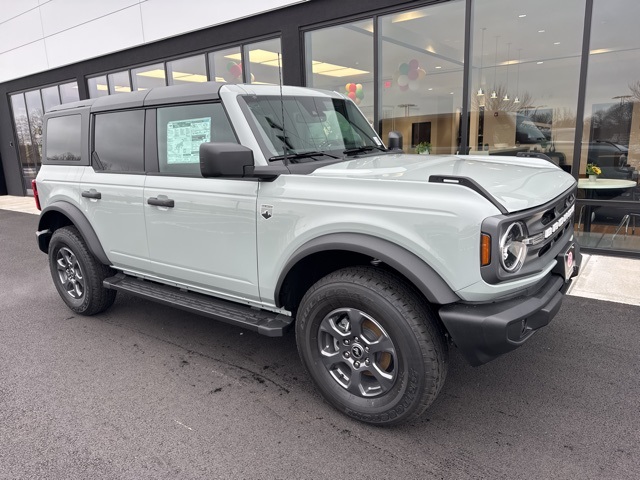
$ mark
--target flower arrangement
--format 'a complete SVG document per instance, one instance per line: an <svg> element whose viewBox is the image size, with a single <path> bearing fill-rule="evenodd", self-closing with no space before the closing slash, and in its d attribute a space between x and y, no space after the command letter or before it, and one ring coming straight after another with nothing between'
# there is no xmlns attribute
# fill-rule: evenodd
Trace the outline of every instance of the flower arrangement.
<svg viewBox="0 0 640 480"><path fill-rule="evenodd" d="M588 163L586 167L586 174L589 175L600 175L602 172L600 168L595 164L591 163Z"/></svg>
<svg viewBox="0 0 640 480"><path fill-rule="evenodd" d="M427 142L420 142L420 143L416 145L415 150L416 148L416 153L421 154L425 153L429 153L431 149L431 143Z"/></svg>

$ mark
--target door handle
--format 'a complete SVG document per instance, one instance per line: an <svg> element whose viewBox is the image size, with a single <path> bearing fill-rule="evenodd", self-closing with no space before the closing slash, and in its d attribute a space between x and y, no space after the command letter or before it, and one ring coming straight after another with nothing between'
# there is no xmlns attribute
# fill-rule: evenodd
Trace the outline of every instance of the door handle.
<svg viewBox="0 0 640 480"><path fill-rule="evenodd" d="M95 190L95 189L91 189L87 191L83 191L81 194L82 197L92 199L101 199L101 193Z"/></svg>
<svg viewBox="0 0 640 480"><path fill-rule="evenodd" d="M165 207L172 208L174 207L174 200L166 198L149 197L147 201L149 205Z"/></svg>

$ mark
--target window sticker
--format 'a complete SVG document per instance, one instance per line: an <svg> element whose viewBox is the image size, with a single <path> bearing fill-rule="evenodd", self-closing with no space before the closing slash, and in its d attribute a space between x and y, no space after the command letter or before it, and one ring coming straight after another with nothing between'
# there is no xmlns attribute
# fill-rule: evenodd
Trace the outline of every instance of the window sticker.
<svg viewBox="0 0 640 480"><path fill-rule="evenodd" d="M206 118L188 119L167 122L167 164L182 164L199 163L199 147L201 143L209 142L211 137L211 116Z"/></svg>

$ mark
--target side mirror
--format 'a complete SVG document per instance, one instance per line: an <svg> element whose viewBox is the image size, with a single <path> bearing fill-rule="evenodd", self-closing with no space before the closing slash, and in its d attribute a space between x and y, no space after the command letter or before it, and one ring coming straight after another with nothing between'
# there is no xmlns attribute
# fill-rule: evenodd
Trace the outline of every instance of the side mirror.
<svg viewBox="0 0 640 480"><path fill-rule="evenodd" d="M244 177L248 170L254 167L254 159L252 150L242 145L233 143L202 143L199 150L200 162L200 168L202 176L206 178L211 177Z"/></svg>
<svg viewBox="0 0 640 480"><path fill-rule="evenodd" d="M403 137L401 133L396 131L390 131L388 137L388 142L387 146L389 150L396 151L402 151L403 147Z"/></svg>

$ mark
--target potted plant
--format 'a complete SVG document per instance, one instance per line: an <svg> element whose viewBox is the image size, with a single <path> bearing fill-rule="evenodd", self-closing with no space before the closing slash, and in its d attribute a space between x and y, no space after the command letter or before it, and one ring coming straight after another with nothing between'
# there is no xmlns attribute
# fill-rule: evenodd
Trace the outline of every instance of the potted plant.
<svg viewBox="0 0 640 480"><path fill-rule="evenodd" d="M592 163L588 163L586 167L586 173L589 177L589 181L596 181L598 174L599 176L602 172L601 170L596 164Z"/></svg>
<svg viewBox="0 0 640 480"><path fill-rule="evenodd" d="M420 142L420 143L416 145L415 150L416 148L416 153L421 154L429 154L431 150L431 144L428 142Z"/></svg>

